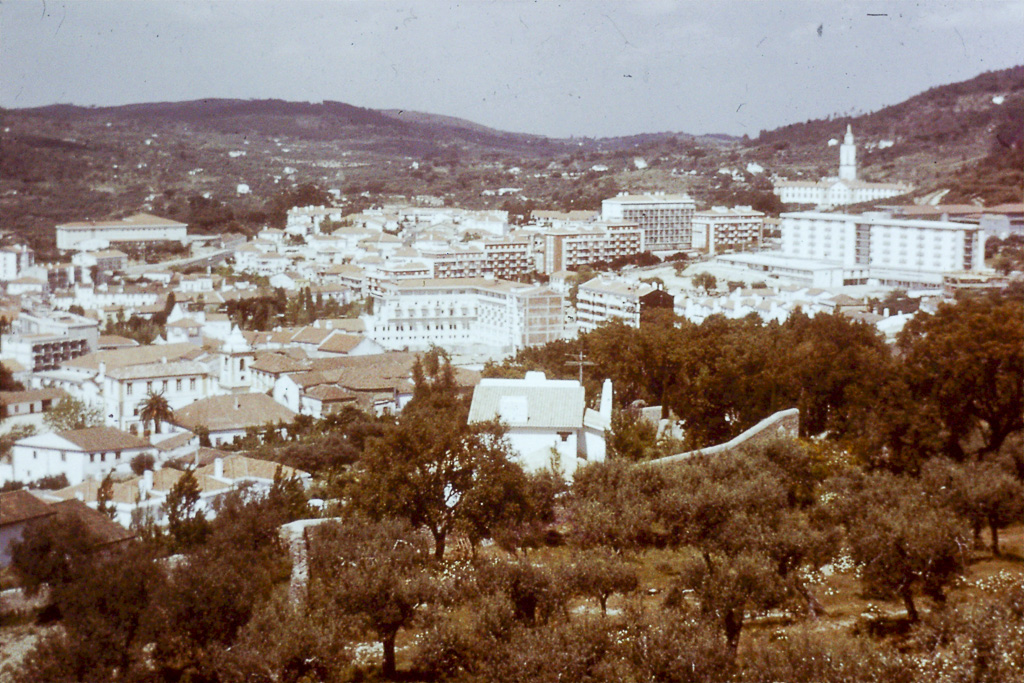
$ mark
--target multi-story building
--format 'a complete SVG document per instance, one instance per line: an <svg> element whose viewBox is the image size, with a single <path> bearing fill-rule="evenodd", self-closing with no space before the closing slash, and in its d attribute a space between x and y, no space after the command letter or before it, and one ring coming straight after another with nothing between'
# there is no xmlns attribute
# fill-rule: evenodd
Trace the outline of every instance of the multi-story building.
<svg viewBox="0 0 1024 683"><path fill-rule="evenodd" d="M639 326L642 313L648 308L664 308L671 311L674 303L673 297L667 292L652 285L607 279L600 276L578 286L576 317L580 332L589 332L603 323L617 320L634 327Z"/></svg>
<svg viewBox="0 0 1024 683"><path fill-rule="evenodd" d="M607 221L626 222L637 224L644 234L644 248L653 251L674 251L692 248L692 221L695 208L695 201L687 195L668 195L662 192L642 195L622 194L602 201L602 219Z"/></svg>
<svg viewBox="0 0 1024 683"><path fill-rule="evenodd" d="M34 251L28 247L23 245L9 246L0 248L0 281L9 282L18 279L24 272L28 268L34 266Z"/></svg>
<svg viewBox="0 0 1024 683"><path fill-rule="evenodd" d="M551 230L541 233L543 244L542 272L548 274L598 262L609 262L621 257L638 254L645 250L644 232L637 223L604 221L591 227L573 229L565 228Z"/></svg>
<svg viewBox="0 0 1024 683"><path fill-rule="evenodd" d="M55 226L57 248L61 250L83 250L93 248L104 248L108 245L116 243L142 243L175 241L185 245L187 237L187 225L148 214L141 213L119 220L74 222Z"/></svg>
<svg viewBox="0 0 1024 683"><path fill-rule="evenodd" d="M812 204L824 208L877 200L902 195L912 191L913 187L904 183L883 183L869 182L857 179L856 150L852 128L848 125L843 142L840 146L840 161L838 177L823 178L818 181L799 181L779 180L774 183L774 193L785 203Z"/></svg>
<svg viewBox="0 0 1024 683"><path fill-rule="evenodd" d="M367 336L389 350L404 349L417 350L436 345L450 350L482 347L499 350L515 350L530 344L545 343L562 337L562 296L545 288L500 280L480 278L428 279L381 283L381 289L373 295L373 315L367 319Z"/></svg>
<svg viewBox="0 0 1024 683"><path fill-rule="evenodd" d="M817 287L869 284L906 288L940 288L947 273L984 272L984 231L977 225L942 221L895 219L881 212L857 215L810 212L794 212L781 215L781 251L761 254L741 254L719 257L723 261L782 276Z"/></svg>
<svg viewBox="0 0 1024 683"><path fill-rule="evenodd" d="M45 313L31 313L23 310L11 324L12 333L3 335L2 354L4 358L10 358L35 371L56 369L64 362L91 352L96 348L98 336L98 321L66 312L56 311Z"/></svg>
<svg viewBox="0 0 1024 683"><path fill-rule="evenodd" d="M765 214L748 206L738 206L731 209L723 206L716 206L707 211L695 212L693 219L693 248L703 250L712 256L718 251L726 249L747 249L760 247L764 226Z"/></svg>

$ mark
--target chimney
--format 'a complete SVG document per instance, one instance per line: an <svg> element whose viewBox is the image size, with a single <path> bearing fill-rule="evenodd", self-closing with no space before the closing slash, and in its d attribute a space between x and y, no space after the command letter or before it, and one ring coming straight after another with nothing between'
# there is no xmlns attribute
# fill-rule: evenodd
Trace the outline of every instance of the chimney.
<svg viewBox="0 0 1024 683"><path fill-rule="evenodd" d="M223 459L219 457L214 460L214 478L223 478L224 475L223 470Z"/></svg>
<svg viewBox="0 0 1024 683"><path fill-rule="evenodd" d="M167 358L168 357L164 356L162 357L161 358L161 363L163 364L167 364Z"/></svg>
<svg viewBox="0 0 1024 683"><path fill-rule="evenodd" d="M234 401L234 409L239 411L240 407L240 398L237 396L235 396Z"/></svg>
<svg viewBox="0 0 1024 683"><path fill-rule="evenodd" d="M613 390L611 380L606 378L604 381L602 389L599 412L602 418L610 423L612 412L612 399Z"/></svg>
<svg viewBox="0 0 1024 683"><path fill-rule="evenodd" d="M105 378L106 364L104 361L100 361L98 365L98 379L102 380Z"/></svg>
<svg viewBox="0 0 1024 683"><path fill-rule="evenodd" d="M153 474L152 470L145 470L139 481L140 498L146 499L153 486Z"/></svg>

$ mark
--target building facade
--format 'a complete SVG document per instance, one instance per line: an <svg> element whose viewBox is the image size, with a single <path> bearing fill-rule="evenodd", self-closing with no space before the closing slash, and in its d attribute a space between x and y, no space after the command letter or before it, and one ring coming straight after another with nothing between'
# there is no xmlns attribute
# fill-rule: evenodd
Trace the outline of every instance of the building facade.
<svg viewBox="0 0 1024 683"><path fill-rule="evenodd" d="M687 195L668 195L660 192L642 195L622 194L602 201L602 219L608 221L627 222L635 224L644 232L644 248L653 251L674 251L692 248L692 221L695 210L695 201Z"/></svg>
<svg viewBox="0 0 1024 683"><path fill-rule="evenodd" d="M704 250L711 256L725 249L733 249L742 250L760 247L764 227L765 213L753 210L751 206L738 206L730 209L722 206L716 206L707 211L695 212L693 219L693 248Z"/></svg>
<svg viewBox="0 0 1024 683"><path fill-rule="evenodd" d="M187 225L148 214L141 213L119 220L74 222L56 226L56 242L58 250L83 250L93 248L103 248L107 245L115 243L140 243L173 241L185 244L187 236Z"/></svg>

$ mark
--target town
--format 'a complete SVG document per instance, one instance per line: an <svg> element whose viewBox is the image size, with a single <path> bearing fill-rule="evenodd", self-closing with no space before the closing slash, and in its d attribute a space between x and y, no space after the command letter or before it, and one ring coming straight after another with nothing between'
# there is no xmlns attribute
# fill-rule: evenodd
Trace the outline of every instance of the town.
<svg viewBox="0 0 1024 683"><path fill-rule="evenodd" d="M1002 681L1024 673L1024 210L1024 66L941 86L870 113L838 114L741 135L653 133L597 139L514 134L448 116L323 102L215 100L102 107L53 106L3 110L0 248L0 683L100 682L611 681ZM623 4L597 22L630 47L657 8L640 2L642 20ZM327 15L296 4L295 20L313 34ZM523 28L540 8L492 8ZM274 2L252 8L288 31ZM823 22L810 38L833 35Z"/></svg>

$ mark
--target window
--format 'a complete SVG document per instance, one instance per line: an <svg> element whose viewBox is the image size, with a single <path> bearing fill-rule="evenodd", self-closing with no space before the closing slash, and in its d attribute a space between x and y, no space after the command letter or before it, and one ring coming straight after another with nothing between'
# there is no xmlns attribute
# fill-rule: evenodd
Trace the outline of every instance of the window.
<svg viewBox="0 0 1024 683"><path fill-rule="evenodd" d="M194 378L190 378L190 387L189 387L191 391L195 391L196 387L196 379Z"/></svg>
<svg viewBox="0 0 1024 683"><path fill-rule="evenodd" d="M176 380L176 391L180 392L182 391L183 383L182 378L181 380L180 378Z"/></svg>
<svg viewBox="0 0 1024 683"><path fill-rule="evenodd" d="M162 384L162 393L166 392L168 388L168 381L163 379Z"/></svg>
<svg viewBox="0 0 1024 683"><path fill-rule="evenodd" d="M152 393L152 382L147 380L146 385L146 389L147 393Z"/></svg>

